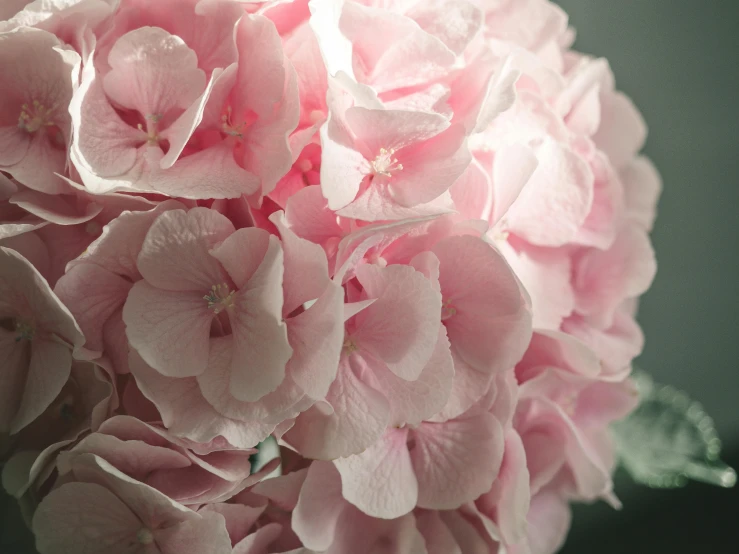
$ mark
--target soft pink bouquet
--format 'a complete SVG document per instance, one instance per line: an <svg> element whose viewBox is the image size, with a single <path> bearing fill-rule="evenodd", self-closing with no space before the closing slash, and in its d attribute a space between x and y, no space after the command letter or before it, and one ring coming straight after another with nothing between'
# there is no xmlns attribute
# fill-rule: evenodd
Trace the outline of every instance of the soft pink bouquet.
<svg viewBox="0 0 739 554"><path fill-rule="evenodd" d="M649 161L639 155L647 130L636 108L616 88L607 62L574 52L565 13L544 0L17 0L0 5L0 447L4 487L19 499L42 554L119 553L547 554L560 548L570 524L569 502L602 499L618 506L610 480L616 457L607 429L637 406L638 394L629 373L644 339L634 318L638 298L652 282L656 267L649 237L661 180Z"/></svg>

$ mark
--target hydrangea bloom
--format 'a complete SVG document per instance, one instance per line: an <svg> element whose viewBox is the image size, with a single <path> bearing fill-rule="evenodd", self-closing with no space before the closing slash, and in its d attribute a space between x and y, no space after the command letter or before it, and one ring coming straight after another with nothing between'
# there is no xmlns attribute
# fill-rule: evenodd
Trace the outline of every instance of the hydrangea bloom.
<svg viewBox="0 0 739 554"><path fill-rule="evenodd" d="M548 0L40 0L4 3L0 11L0 67L7 83L0 93L0 357L0 450L4 487L19 499L41 554L88 552L234 553L551 554L561 546L570 523L569 502L602 499L618 505L611 481L614 458L606 428L634 408L636 397L629 373L644 340L634 317L639 296L648 289L656 268L649 238L660 188L659 175L640 152L646 133L641 116L616 86L607 62L574 52L566 15ZM264 464L268 443L276 452Z"/></svg>

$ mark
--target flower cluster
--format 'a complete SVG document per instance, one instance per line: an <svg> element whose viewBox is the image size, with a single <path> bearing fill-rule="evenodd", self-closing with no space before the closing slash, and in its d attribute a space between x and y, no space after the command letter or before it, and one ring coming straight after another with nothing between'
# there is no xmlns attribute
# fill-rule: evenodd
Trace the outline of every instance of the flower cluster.
<svg viewBox="0 0 739 554"><path fill-rule="evenodd" d="M639 153L645 138L645 124L629 100L617 90L607 62L574 52L565 13L545 0L22 0L0 7L0 357L0 450L5 488L19 499L42 554L93 552L234 553L550 554L560 547L570 523L569 502L603 499L617 505L610 478L614 460L606 427L636 406L629 365L642 348L635 303L654 277L655 261L648 237L660 188L658 173ZM270 443L278 453L257 463Z"/></svg>

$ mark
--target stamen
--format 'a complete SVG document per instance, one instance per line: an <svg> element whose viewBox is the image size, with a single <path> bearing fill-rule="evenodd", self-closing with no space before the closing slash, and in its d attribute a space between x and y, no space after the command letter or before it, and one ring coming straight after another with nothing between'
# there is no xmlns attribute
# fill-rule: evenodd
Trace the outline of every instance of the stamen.
<svg viewBox="0 0 739 554"><path fill-rule="evenodd" d="M381 148L379 154L372 163L372 169L374 174L378 175L382 175L386 177L391 177L393 172L399 171L403 170L403 165L398 162L397 158L392 158L395 152L395 149L386 150L385 148Z"/></svg>
<svg viewBox="0 0 739 554"><path fill-rule="evenodd" d="M354 342L351 337L347 337L344 342L343 345L344 353L349 354L358 350L358 348Z"/></svg>
<svg viewBox="0 0 739 554"><path fill-rule="evenodd" d="M144 129L141 123L137 124L137 129L143 133L146 133L146 140L149 145L155 145L159 142L159 138L156 128L156 120L150 119L151 116L147 116L147 130Z"/></svg>
<svg viewBox="0 0 739 554"><path fill-rule="evenodd" d="M229 104L221 116L221 127L223 132L230 136L239 138L243 138L244 130L248 127L250 123L246 121L236 124L234 124L232 119L233 113L232 108Z"/></svg>
<svg viewBox="0 0 739 554"><path fill-rule="evenodd" d="M46 107L37 100L34 100L30 106L25 102L21 108L22 110L18 122L18 127L30 133L34 133L42 128L55 125L53 118L53 112L57 106Z"/></svg>
<svg viewBox="0 0 739 554"><path fill-rule="evenodd" d="M235 291L230 291L228 285L224 283L225 284L213 285L209 293L202 298L208 302L208 308L213 309L214 313L217 314L221 313L223 310L231 308L235 306L233 298Z"/></svg>
<svg viewBox="0 0 739 554"><path fill-rule="evenodd" d="M138 531L136 536L139 543L143 545L148 545L154 543L154 537L152 532L150 529L143 527Z"/></svg>
<svg viewBox="0 0 739 554"><path fill-rule="evenodd" d="M29 341L33 339L35 334L35 326L31 323L18 320L15 325L15 330L17 335L14 342L19 342L22 340L27 340Z"/></svg>
<svg viewBox="0 0 739 554"><path fill-rule="evenodd" d="M456 308L452 305L450 300L448 300L443 303L441 313L441 320L443 321L448 319L456 315Z"/></svg>

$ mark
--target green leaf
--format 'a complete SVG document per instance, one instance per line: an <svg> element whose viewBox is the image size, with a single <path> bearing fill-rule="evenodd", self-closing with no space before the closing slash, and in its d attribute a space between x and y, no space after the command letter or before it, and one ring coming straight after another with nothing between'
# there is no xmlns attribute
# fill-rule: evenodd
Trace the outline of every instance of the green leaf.
<svg viewBox="0 0 739 554"><path fill-rule="evenodd" d="M689 399L686 394L671 387L656 384L645 373L637 372L633 376L640 394L640 405L626 418L612 426L621 463L636 482L655 488L674 488L683 486L691 479L723 487L732 487L736 482L736 472L719 459L721 445L712 420L705 412L700 404Z"/></svg>

